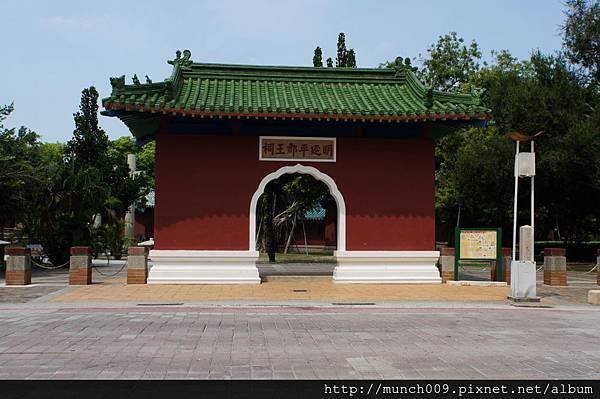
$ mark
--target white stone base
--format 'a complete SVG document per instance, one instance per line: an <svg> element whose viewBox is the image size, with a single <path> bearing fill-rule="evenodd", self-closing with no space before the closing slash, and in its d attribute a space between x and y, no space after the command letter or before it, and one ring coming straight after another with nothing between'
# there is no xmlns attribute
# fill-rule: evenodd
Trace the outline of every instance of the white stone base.
<svg viewBox="0 0 600 399"><path fill-rule="evenodd" d="M338 263L333 274L333 280L337 283L375 283L424 284L441 284L441 278L436 263L440 255L439 251L334 251Z"/></svg>
<svg viewBox="0 0 600 399"><path fill-rule="evenodd" d="M153 265L150 269L147 281L148 284L260 284L260 278L256 265L259 255L258 251L222 251L200 250L151 250L149 256L152 260Z"/></svg>
<svg viewBox="0 0 600 399"><path fill-rule="evenodd" d="M464 280L460 280L458 281L447 281L446 283L447 285L458 286L469 286L490 287L506 287L508 283L504 282L490 281L476 281Z"/></svg>
<svg viewBox="0 0 600 399"><path fill-rule="evenodd" d="M527 261L511 261L511 296L516 299L527 298L536 298L536 267L535 263Z"/></svg>
<svg viewBox="0 0 600 399"><path fill-rule="evenodd" d="M588 292L588 303L592 304L593 305L600 305L600 290L591 290L589 291Z"/></svg>

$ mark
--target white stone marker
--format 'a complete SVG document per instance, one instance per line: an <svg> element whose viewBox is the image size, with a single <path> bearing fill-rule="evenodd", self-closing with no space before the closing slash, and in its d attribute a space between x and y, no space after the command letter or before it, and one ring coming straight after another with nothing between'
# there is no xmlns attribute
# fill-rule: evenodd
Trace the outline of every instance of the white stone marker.
<svg viewBox="0 0 600 399"><path fill-rule="evenodd" d="M511 296L516 299L536 298L536 266L534 262L533 235L533 227L525 225L520 227L520 232L519 237L520 241L519 246L519 261L512 260L511 264Z"/></svg>

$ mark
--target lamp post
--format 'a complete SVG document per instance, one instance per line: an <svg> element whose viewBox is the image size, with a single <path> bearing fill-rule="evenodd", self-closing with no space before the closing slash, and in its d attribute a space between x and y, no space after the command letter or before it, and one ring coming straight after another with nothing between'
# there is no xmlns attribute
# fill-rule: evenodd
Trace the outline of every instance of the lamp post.
<svg viewBox="0 0 600 399"><path fill-rule="evenodd" d="M510 134L511 139L515 141L516 148L515 155L515 164L514 173L515 177L513 219L513 238L511 272L511 298L516 301L523 300L531 301L540 299L536 296L536 269L534 257L534 192L535 163L534 138L540 135L542 131L532 136L527 136L517 132ZM519 230L519 260L516 259L517 225L518 203L518 190L519 178L526 177L531 178L530 225L521 226ZM530 152L520 152L520 141L530 141Z"/></svg>
<svg viewBox="0 0 600 399"><path fill-rule="evenodd" d="M129 239L130 244L134 242L135 235L134 231L135 227L135 208L134 204L130 204L128 212L126 213L124 222L125 224L125 238ZM130 173L132 177L136 175L136 154L127 154L127 163L129 167Z"/></svg>

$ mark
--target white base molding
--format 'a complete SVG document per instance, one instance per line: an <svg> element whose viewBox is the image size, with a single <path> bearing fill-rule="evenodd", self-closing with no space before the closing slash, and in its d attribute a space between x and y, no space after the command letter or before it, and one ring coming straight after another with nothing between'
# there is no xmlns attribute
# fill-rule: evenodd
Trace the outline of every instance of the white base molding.
<svg viewBox="0 0 600 399"><path fill-rule="evenodd" d="M247 251L241 250L235 251L199 250L151 250L149 254L153 264L149 271L147 284L260 284L260 278L256 265L259 255L258 251Z"/></svg>
<svg viewBox="0 0 600 399"><path fill-rule="evenodd" d="M439 251L335 251L334 255L338 262L333 274L333 280L337 283L375 283L424 284L441 284L441 277L436 264L440 254Z"/></svg>

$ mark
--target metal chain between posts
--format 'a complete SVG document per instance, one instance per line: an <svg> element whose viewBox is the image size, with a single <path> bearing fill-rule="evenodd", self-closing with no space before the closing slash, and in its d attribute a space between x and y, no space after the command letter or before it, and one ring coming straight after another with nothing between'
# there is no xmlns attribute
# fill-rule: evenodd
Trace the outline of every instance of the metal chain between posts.
<svg viewBox="0 0 600 399"><path fill-rule="evenodd" d="M589 274L599 269L600 264L595 264L597 265L594 265L592 269L587 272L583 273L585 274Z"/></svg>
<svg viewBox="0 0 600 399"><path fill-rule="evenodd" d="M538 269L537 267L536 272L538 272L544 268L544 264L542 264Z"/></svg>
<svg viewBox="0 0 600 399"><path fill-rule="evenodd" d="M40 268L50 270L55 270L64 267L70 263L70 261L68 261L61 265L57 266L46 266L34 260L36 259L32 257L30 259L33 264Z"/></svg>
<svg viewBox="0 0 600 399"><path fill-rule="evenodd" d="M96 266L92 264L92 268L94 268L96 272L103 276L108 277L113 277L117 275L123 271L123 270L127 265L127 261L125 261L125 262L121 268L115 273L113 274L109 274L103 273L99 270L98 266ZM108 265L110 265L110 258L108 255L106 256Z"/></svg>

